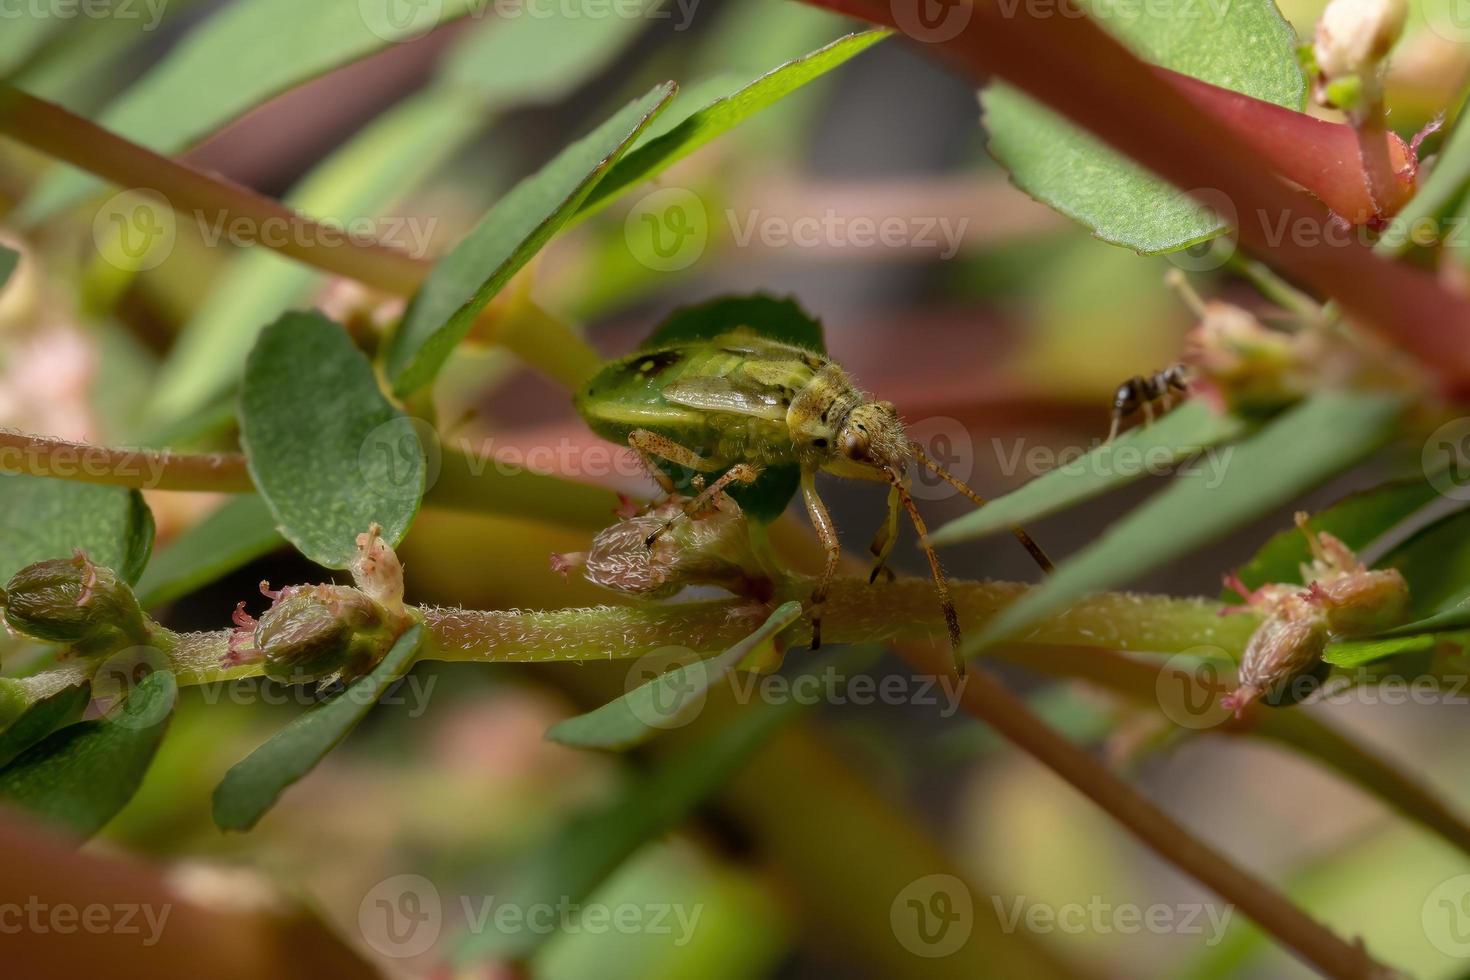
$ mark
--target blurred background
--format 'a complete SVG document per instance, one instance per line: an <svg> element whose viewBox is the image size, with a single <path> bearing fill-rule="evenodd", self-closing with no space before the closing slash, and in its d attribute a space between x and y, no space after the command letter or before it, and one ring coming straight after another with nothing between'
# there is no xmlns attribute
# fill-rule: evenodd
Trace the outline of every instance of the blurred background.
<svg viewBox="0 0 1470 980"><path fill-rule="evenodd" d="M541 306L573 323L608 357L628 351L672 308L730 292L790 295L823 320L831 353L870 391L894 402L929 448L985 496L1001 495L1106 435L1110 394L1121 380L1172 363L1192 317L1162 280L1171 263L1108 246L1015 190L986 155L975 91L913 46L892 38L772 107L561 236L521 279ZM911 976L1288 977L1308 974L1230 909L1160 862L1050 773L950 706L939 703L822 704L778 737L680 830L638 850L593 897L606 908L665 909L671 929L571 930L550 939L532 961L531 975L552 978ZM626 758L573 751L542 740L546 726L622 690L626 664L528 667L427 664L248 835L222 835L209 819L209 794L226 769L302 708L299 699L185 688L171 734L142 791L83 855L134 855L199 901L246 907L290 898L304 903L374 967L394 975L512 976L472 942L476 919L575 818L628 792L663 747ZM494 7L301 84L188 148L186 159L320 216L378 216L375 232L430 259L444 252L511 186L634 95L674 77L692 104L857 29L840 18L781 0L690 0L602 21L577 78L442 121L432 116L502 27ZM0 238L29 259L0 302L0 426L98 443L228 447L234 435L219 408L247 348L237 325L261 326L287 305L318 305L342 318L391 319L392 303L264 252L214 241L184 222L168 257L150 270L120 271L98 256L89 210L27 226L11 212L47 177L47 161L0 141ZM1007 663L1001 672L1049 718L1189 826L1387 961L1429 978L1466 972L1421 921L1433 888L1467 869L1463 856L1307 760L1263 743L1176 730L1156 711ZM548 570L548 554L586 548L586 530L426 510L402 547L411 601L486 609L545 608L620 600ZM634 475L578 471L580 449L593 443L560 388L488 345L457 352L434 394L441 427L487 455L563 446L549 469L646 496L653 488ZM95 118L230 3L169 0L155 31L122 20L61 21L35 59L1 67L28 90ZM1470 803L1456 737L1464 706L1352 703L1313 708L1462 805ZM1394 127L1410 135L1462 91L1470 50L1415 20L1395 62L1388 95ZM219 629L258 582L320 581L321 570L282 550L166 606L158 615L174 629ZM1145 591L1214 595L1222 575L1291 522L1286 511L1137 585ZM895 915L912 885L925 909L945 913L925 875L953 875L973 905L959 952L941 954ZM1053 554L1068 554L1158 487L1148 481L1030 528ZM998 539L944 555L953 576L1033 580L1023 551ZM882 489L832 484L825 492L855 555L881 516ZM162 548L222 502L215 495L150 493ZM704 224L667 251L641 229L668 201L691 202ZM1302 502L1310 510L1395 472L1405 461L1384 458ZM1194 278L1199 291L1261 306L1249 286L1223 268ZM928 485L919 494L931 526L964 513L965 501ZM587 44L590 18L568 3L542 6L566 21L563 44ZM429 942L377 914L437 915ZM1320 5L1293 0L1283 12L1307 33ZM893 563L924 575L923 557L905 536ZM82 902L91 871L80 865L58 881ZM904 664L886 654L869 671L908 677Z"/></svg>

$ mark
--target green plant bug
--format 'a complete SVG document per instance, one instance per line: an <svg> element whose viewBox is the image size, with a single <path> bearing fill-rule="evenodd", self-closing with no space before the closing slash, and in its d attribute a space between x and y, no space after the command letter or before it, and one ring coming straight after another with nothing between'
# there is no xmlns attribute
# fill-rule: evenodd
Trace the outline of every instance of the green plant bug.
<svg viewBox="0 0 1470 980"><path fill-rule="evenodd" d="M823 570L811 597L812 648L820 647L822 609L841 555L837 531L814 481L819 472L889 485L887 516L870 548L875 559L869 581L883 574L897 535L900 511L907 512L926 554L945 617L958 671L963 672L959 623L943 569L927 538L927 529L909 491L909 468L915 464L928 469L980 506L986 502L911 441L893 404L863 395L840 366L818 350L821 332L804 331L794 304L765 297L720 301L671 318L640 350L606 365L575 394L575 407L593 431L609 441L626 444L638 453L666 495L713 476L683 511L695 514L725 490L765 520L781 511L797 486L825 553ZM1012 529L1043 569L1051 568L1046 556L1022 529ZM756 327L762 314L780 314L782 326L774 331ZM649 537L649 543L670 525L666 523Z"/></svg>

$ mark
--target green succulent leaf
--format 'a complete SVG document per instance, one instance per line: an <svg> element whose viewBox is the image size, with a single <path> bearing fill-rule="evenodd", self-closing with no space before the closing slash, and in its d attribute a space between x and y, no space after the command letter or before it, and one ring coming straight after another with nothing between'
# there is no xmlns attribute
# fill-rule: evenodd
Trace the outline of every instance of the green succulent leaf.
<svg viewBox="0 0 1470 980"><path fill-rule="evenodd" d="M689 663L666 672L634 689L625 695L592 711L560 722L545 733L548 739L566 745L584 748L623 750L642 744L665 730L685 725L702 710L708 690L722 680L755 650L799 618L802 610L801 603L793 601L781 606L753 633L714 657Z"/></svg>
<svg viewBox="0 0 1470 980"><path fill-rule="evenodd" d="M249 831L289 787L305 776L358 725L394 682L404 676L413 665L427 632L417 623L404 633L372 671L326 702L310 708L226 773L213 795L213 818L221 830Z"/></svg>
<svg viewBox="0 0 1470 980"><path fill-rule="evenodd" d="M65 727L23 752L0 772L0 800L32 813L53 826L63 827L86 838L99 831L122 809L138 789L168 727L178 687L172 672L156 670L137 683L122 702L104 717Z"/></svg>
<svg viewBox="0 0 1470 980"><path fill-rule="evenodd" d="M89 699L89 685L79 676L74 683L62 685L38 697L32 697L23 680L0 677L0 766L7 764L19 754L60 728L80 719Z"/></svg>
<svg viewBox="0 0 1470 980"><path fill-rule="evenodd" d="M0 585L22 568L39 561L69 556L80 547L94 563L112 569L129 583L136 582L149 561L155 530L151 512L139 491L65 479L16 475L0 475Z"/></svg>
<svg viewBox="0 0 1470 980"><path fill-rule="evenodd" d="M1109 528L1097 540L1059 565L1050 577L996 617L980 636L966 645L969 654L1022 631L1044 617L1059 612L1081 596L1127 582L1221 536L1315 486L1380 446L1389 436L1404 403L1401 398L1390 395L1332 391L1318 394L1286 412L1239 444L1217 487L1200 480L1179 479Z"/></svg>
<svg viewBox="0 0 1470 980"><path fill-rule="evenodd" d="M403 22L387 13L394 4L382 2L301 4L298 0L245 0L227 5L189 34L140 80L109 105L97 121L105 128L160 153L175 154L269 99L304 82L421 33L433 26L462 16L474 6L474 0L445 0L441 3L414 5L416 15ZM66 170L47 179L25 203L20 214L26 223L39 222L100 188L96 179Z"/></svg>
<svg viewBox="0 0 1470 980"><path fill-rule="evenodd" d="M581 207L582 212L594 211L632 186L658 173L767 107L846 62L888 36L891 32L884 30L872 30L844 37L810 54L782 65L704 106L661 133L645 140L615 166L599 184Z"/></svg>
<svg viewBox="0 0 1470 980"><path fill-rule="evenodd" d="M984 91L982 98L990 151L1023 191L1088 227L1098 238L1148 254L1173 251L1210 239L1225 230L1225 223L1190 197L1123 158L1096 139L1015 89L997 82ZM1249 0L1221 5L1203 5L1192 0L1173 0L1140 6L1123 0L1083 0L1082 5L1144 60L1292 109L1302 108L1306 86L1295 56L1295 34L1271 0Z"/></svg>
<svg viewBox="0 0 1470 980"><path fill-rule="evenodd" d="M181 534L153 558L135 589L141 605L148 608L175 600L272 551L286 543L276 527L274 516L265 501L258 495L248 494L235 497Z"/></svg>
<svg viewBox="0 0 1470 980"><path fill-rule="evenodd" d="M1207 450L1239 438L1249 426L1237 416L1217 413L1201 402L1189 401L1151 425L1133 427L1108 444L1100 445L1083 456L1027 482L1023 486L973 512L939 527L930 537L934 545L946 545L979 538L1054 514L1110 491L1134 483L1162 467L1177 465ZM1207 466L1191 479L1208 477Z"/></svg>
<svg viewBox="0 0 1470 980"><path fill-rule="evenodd" d="M672 97L677 87L666 82L623 108L588 136L568 147L542 169L517 185L484 216L477 226L444 257L438 261L414 299L388 345L386 363L396 391L405 395L431 382L455 346L467 335L475 319L501 288L567 223L595 186Z"/></svg>
<svg viewBox="0 0 1470 980"><path fill-rule="evenodd" d="M263 331L248 360L240 400L241 438L252 477L286 538L306 556L329 568L345 568L356 554L355 537L377 522L390 545L399 543L416 516L426 484L427 464L416 424L383 396L371 366L340 326L315 312L287 314Z"/></svg>

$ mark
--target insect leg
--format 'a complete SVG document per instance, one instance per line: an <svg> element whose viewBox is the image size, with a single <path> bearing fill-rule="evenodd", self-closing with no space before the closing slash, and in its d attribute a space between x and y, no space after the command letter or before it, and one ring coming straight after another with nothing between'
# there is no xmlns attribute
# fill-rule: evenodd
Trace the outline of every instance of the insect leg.
<svg viewBox="0 0 1470 980"><path fill-rule="evenodd" d="M935 551L928 543L926 526L899 473L890 470L891 482L919 537L931 568L932 575L948 630L956 674L963 677L966 672L965 662L961 655L962 637L957 614L945 574Z"/></svg>
<svg viewBox="0 0 1470 980"><path fill-rule="evenodd" d="M663 459L691 470L710 472L718 468L718 464L712 464L693 451L666 437L645 429L636 429L628 434L628 445L637 452L653 478L657 481L666 494L672 495L675 491L674 482L655 464L655 459Z"/></svg>
<svg viewBox="0 0 1470 980"><path fill-rule="evenodd" d="M978 507L984 507L988 501L930 457L919 443L911 442L910 447L916 458L921 464L969 499ZM1009 529L1044 573L1049 573L1054 570L1054 565L1039 544L1020 525L1011 525Z"/></svg>
<svg viewBox="0 0 1470 980"><path fill-rule="evenodd" d="M810 518L825 552L825 561L823 571L811 598L812 640L811 649L819 649L821 642L821 624L823 608L840 558L840 543L835 527L825 505L817 493L814 471L804 469L801 476L801 484L803 499Z"/></svg>
<svg viewBox="0 0 1470 980"><path fill-rule="evenodd" d="M893 572L885 566L897 538L900 509L900 500L896 489L890 486L887 515L884 523L879 529L869 549L876 559L869 577L870 584L876 581L880 575L884 575L886 580L891 581L894 577Z"/></svg>
<svg viewBox="0 0 1470 980"><path fill-rule="evenodd" d="M680 513L666 521L645 540L650 545L660 536L672 528L681 518L693 516L705 508L732 482L752 483L760 476L761 468L752 464L742 463L733 466L685 505Z"/></svg>

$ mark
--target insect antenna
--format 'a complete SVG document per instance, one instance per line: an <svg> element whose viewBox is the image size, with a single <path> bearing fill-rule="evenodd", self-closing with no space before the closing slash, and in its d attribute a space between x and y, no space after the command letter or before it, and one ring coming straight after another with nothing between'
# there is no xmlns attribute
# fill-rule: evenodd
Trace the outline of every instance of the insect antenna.
<svg viewBox="0 0 1470 980"><path fill-rule="evenodd" d="M962 637L956 611L946 577L936 553L928 542L926 525L907 489L903 484L901 477L896 471L889 469L889 478L920 539L921 545L927 557L948 629L956 673L962 677L966 672L965 662L961 655Z"/></svg>
<svg viewBox="0 0 1470 980"><path fill-rule="evenodd" d="M917 442L909 444L917 460L924 466L974 503L979 507L985 506L987 501L930 457ZM1045 552L1025 530L1017 525L1010 525L1009 529L1043 572L1050 574L1054 569L1054 565Z"/></svg>

